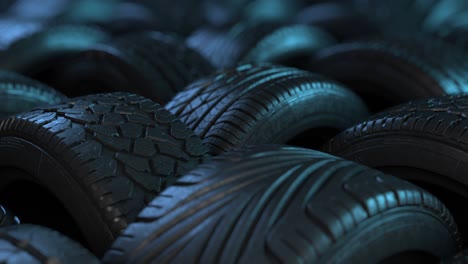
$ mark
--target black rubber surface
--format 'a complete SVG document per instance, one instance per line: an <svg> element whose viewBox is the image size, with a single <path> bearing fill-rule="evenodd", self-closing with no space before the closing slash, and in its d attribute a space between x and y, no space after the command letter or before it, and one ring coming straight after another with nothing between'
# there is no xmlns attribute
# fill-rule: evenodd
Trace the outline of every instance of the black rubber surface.
<svg viewBox="0 0 468 264"><path fill-rule="evenodd" d="M451 210L459 223L465 223L468 219L468 215L463 208L468 200L468 179L465 174L468 169L468 149L466 145L468 126L468 96L456 97L445 97L421 100L399 106L377 115L362 123L348 129L330 141L324 148L327 152L374 167L392 174L412 181L423 186L438 195ZM467 234L466 225L459 225L463 232Z"/></svg>
<svg viewBox="0 0 468 264"><path fill-rule="evenodd" d="M460 238L455 224L448 211L439 200L419 187L372 169L316 151L285 146L256 146L234 151L214 158L212 162L205 163L190 172L156 198L140 213L137 221L130 225L114 243L103 259L104 263L183 263L188 259L193 263L378 263L391 257L401 263L411 255L412 263L432 263L426 261L450 256L460 248Z"/></svg>
<svg viewBox="0 0 468 264"><path fill-rule="evenodd" d="M53 67L59 60L65 60L69 55L86 49L98 42L102 41L108 37L106 33L96 28L87 26L73 25L59 25L50 27L42 31L37 32L25 38L20 39L9 46L9 48L0 52L0 69L15 71L45 82L41 77L43 73L47 71L49 67Z"/></svg>
<svg viewBox="0 0 468 264"><path fill-rule="evenodd" d="M75 242L55 231L44 227L32 225L20 225L18 226L0 228L0 262L11 264L61 264L82 264L82 263L97 264L101 262L88 251Z"/></svg>
<svg viewBox="0 0 468 264"><path fill-rule="evenodd" d="M207 78L202 79L190 85L166 105L167 109L176 115L202 138L203 142L209 147L212 154L218 154L246 144L282 143L292 141L302 146L319 147L329 138L338 132L366 118L367 110L361 99L341 85L324 77L308 72L292 68L264 64L260 65L245 64L236 68L227 69ZM320 133L315 133L321 129Z"/></svg>
<svg viewBox="0 0 468 264"><path fill-rule="evenodd" d="M72 99L64 104L40 108L32 112L19 115L0 122L0 188L5 192L17 181L35 182L44 187L57 198L77 223L89 246L97 255L102 254L120 231L130 223L148 202L177 178L206 158L207 148L201 144L201 140L178 119L153 101L140 96L124 93L94 95ZM32 198L13 194L6 198L14 201ZM35 216L40 219L48 217L43 214ZM34 217L28 221L34 223Z"/></svg>
<svg viewBox="0 0 468 264"><path fill-rule="evenodd" d="M47 86L36 81L12 72L0 71L0 101L2 102L0 105L0 118L4 118L10 115L22 112L30 111L34 107L50 104L57 104L67 99L67 97L55 90Z"/></svg>
<svg viewBox="0 0 468 264"><path fill-rule="evenodd" d="M0 227L4 227L14 225L20 224L21 223L20 219L16 216L15 215L12 211L5 207L1 205L0 206Z"/></svg>
<svg viewBox="0 0 468 264"><path fill-rule="evenodd" d="M347 2L343 1L327 1L327 2L310 5L299 12L296 16L296 22L302 24L313 25L323 29L332 34L337 40L342 41L344 40L379 34L379 29L369 21L367 17L354 10L350 0Z"/></svg>
<svg viewBox="0 0 468 264"><path fill-rule="evenodd" d="M54 66L45 77L50 85L61 90L66 94L72 96L101 92L122 91L137 93L163 104L170 100L176 93L195 80L212 73L214 69L209 62L196 52L186 46L183 41L174 36L152 31L127 35L95 45L61 63Z"/></svg>
<svg viewBox="0 0 468 264"><path fill-rule="evenodd" d="M376 111L417 98L424 98L448 94L457 94L468 91L468 76L465 72L468 68L466 53L440 40L415 36L413 39L401 38L360 41L345 43L321 50L316 55L308 69L326 75L347 85L363 97L372 110Z"/></svg>
<svg viewBox="0 0 468 264"><path fill-rule="evenodd" d="M436 98L418 100L392 108L380 113L361 123L344 131L326 144L325 148L328 152L366 164L373 167L410 167L435 173L440 175L441 180L450 179L454 189L458 189L460 184L468 189L468 180L465 176L468 166L468 148L465 144L468 139L468 96L448 96ZM420 181L428 180L437 183L437 179L428 178ZM468 191L464 194L468 197Z"/></svg>
<svg viewBox="0 0 468 264"><path fill-rule="evenodd" d="M216 67L222 67L235 66L239 61L250 62L272 62L292 66L291 63L298 57L307 56L319 49L333 44L334 40L332 36L319 28L303 25L287 25L275 22L240 22L230 28L223 30L204 28L193 33L187 40L188 45L198 51L213 63Z"/></svg>

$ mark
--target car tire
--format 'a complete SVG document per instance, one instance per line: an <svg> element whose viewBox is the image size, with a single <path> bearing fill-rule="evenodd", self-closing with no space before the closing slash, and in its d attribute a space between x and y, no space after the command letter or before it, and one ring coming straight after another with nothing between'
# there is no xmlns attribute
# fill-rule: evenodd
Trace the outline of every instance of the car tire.
<svg viewBox="0 0 468 264"><path fill-rule="evenodd" d="M39 205L39 213L27 219L21 216L29 213L16 209L14 204L26 199L31 204L31 194L25 194L20 190L27 187L27 183L35 183L47 189L60 203L72 217L94 254L101 255L116 237L156 195L186 172L207 158L207 148L203 146L200 139L178 119L158 104L141 96L125 93L110 93L74 98L62 104L38 108L34 111L14 116L0 122L0 189L9 196L3 195L1 200L4 205L14 210L23 221L33 223L43 218L52 217L52 221L56 212L46 216L47 204ZM21 181L19 192L12 193L10 187ZM59 230L66 234L70 229ZM28 207L24 210L34 210Z"/></svg>
<svg viewBox="0 0 468 264"><path fill-rule="evenodd" d="M360 120L365 119L367 115L367 110L363 102L354 94L341 85L322 76L292 68L270 65L259 65L245 64L236 68L228 69L210 77L202 79L190 85L167 104L166 108L178 117L201 137L205 145L209 146L211 154L219 154L235 147L251 144L278 143L284 143L312 147L319 147L335 134Z"/></svg>
<svg viewBox="0 0 468 264"><path fill-rule="evenodd" d="M410 258L413 262L403 263L425 263L449 256L461 248L461 240L455 224L448 211L440 201L428 192L412 184L361 165L313 150L271 145L245 148L221 155L191 171L149 204L140 214L137 221L130 225L114 243L103 259L103 263L181 263L188 259L202 263L375 263L390 259L399 263Z"/></svg>

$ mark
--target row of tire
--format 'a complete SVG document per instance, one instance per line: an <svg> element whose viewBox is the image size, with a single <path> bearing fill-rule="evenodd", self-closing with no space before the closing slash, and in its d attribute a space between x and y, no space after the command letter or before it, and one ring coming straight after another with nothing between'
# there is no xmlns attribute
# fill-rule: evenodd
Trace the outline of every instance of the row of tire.
<svg viewBox="0 0 468 264"><path fill-rule="evenodd" d="M99 262L84 246L107 263L183 262L285 262L362 263L415 261L426 262L449 258L463 249L462 238L466 231L463 209L468 181L464 179L467 97L455 95L466 92L465 56L464 47L432 35L404 36L387 35L378 39L350 41L333 33L329 28L274 21L252 22L248 21L223 29L201 28L186 39L153 31L116 36L89 26L59 24L17 39L0 53L1 111L5 118L0 124L1 202L12 211L4 210L0 257L7 262ZM439 96L404 104L381 112L384 108L414 99ZM81 246L54 231L36 225L47 226L79 241ZM336 32L349 32L343 20ZM390 176L357 163L373 167L403 179ZM37 225L24 224L9 226L20 221ZM454 260L463 262L463 254Z"/></svg>
<svg viewBox="0 0 468 264"><path fill-rule="evenodd" d="M144 29L171 31L187 36L199 27L206 26L214 28L227 28L241 21L253 22L270 21L318 25L342 39L374 34L411 34L415 32L422 32L450 39L454 36L459 40L460 35L464 35L467 27L465 15L468 6L464 0L449 0L445 1L433 0L424 1L412 0L397 0L390 2L378 0L356 0L346 1L312 0L206 0L199 1L175 0L170 2L159 0L152 1L112 0L95 1L87 0L46 0L39 5L33 0L4 0L0 6L2 28L12 33L10 37L15 38L24 33L36 31L45 26L67 23L77 23L99 26L114 34L119 34Z"/></svg>

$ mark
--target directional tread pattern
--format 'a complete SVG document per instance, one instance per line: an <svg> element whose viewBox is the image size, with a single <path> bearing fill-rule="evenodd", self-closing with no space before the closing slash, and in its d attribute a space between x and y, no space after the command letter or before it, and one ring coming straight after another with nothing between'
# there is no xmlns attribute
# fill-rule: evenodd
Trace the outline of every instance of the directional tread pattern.
<svg viewBox="0 0 468 264"><path fill-rule="evenodd" d="M216 75L196 81L178 94L166 105L167 109L176 115L197 134L210 149L212 153L217 154L245 144L284 143L303 132L316 127L330 127L341 130L366 117L367 111L362 101L355 95L339 84L317 75L307 72L291 68L268 65L256 65L246 64L220 72Z"/></svg>
<svg viewBox="0 0 468 264"><path fill-rule="evenodd" d="M66 168L93 202L108 228L116 235L129 223L133 220L145 204L187 171L206 159L207 148L202 145L200 139L178 119L158 104L141 96L125 93L109 93L76 98L62 104L40 108L34 111L9 118L0 123L0 137L11 136L22 138L39 146Z"/></svg>
<svg viewBox="0 0 468 264"><path fill-rule="evenodd" d="M447 209L432 195L416 186L358 164L312 150L270 145L238 149L213 158L211 162L205 163L190 172L152 201L140 214L137 221L130 225L114 243L103 259L103 263L178 263L190 258L192 263L290 263L294 260L300 263L312 263L339 252L338 243L357 235L354 231L359 227L371 225L372 221L380 221L383 214L411 208L436 219L450 238L442 244L444 248L449 244L455 245L453 251L462 246L457 228Z"/></svg>
<svg viewBox="0 0 468 264"><path fill-rule="evenodd" d="M16 264L25 263L41 263L45 264L56 263L69 263L73 264L84 263L91 263L95 264L100 263L97 258L88 251L75 242L55 231L44 227L26 224L12 227L0 228L0 263Z"/></svg>

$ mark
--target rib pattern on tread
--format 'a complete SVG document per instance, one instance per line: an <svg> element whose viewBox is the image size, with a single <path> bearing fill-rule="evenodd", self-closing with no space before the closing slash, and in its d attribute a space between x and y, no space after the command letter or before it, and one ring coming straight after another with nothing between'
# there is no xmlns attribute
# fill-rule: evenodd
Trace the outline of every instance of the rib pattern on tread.
<svg viewBox="0 0 468 264"><path fill-rule="evenodd" d="M75 242L57 232L44 227L26 224L13 227L0 228L0 262L12 264L29 263L41 263L45 264L54 263L95 263L99 263L98 259L85 249Z"/></svg>
<svg viewBox="0 0 468 264"><path fill-rule="evenodd" d="M127 224L133 220L145 204L185 172L195 166L205 158L207 149L201 144L201 140L178 119L158 104L141 96L125 93L109 93L76 98L60 105L39 108L34 111L18 115L0 122L0 139L14 137L23 139L36 145L43 149L56 160L69 172L92 202L113 235L118 234ZM36 175L39 182L42 175ZM90 237L97 237L94 233ZM101 245L107 242L102 240Z"/></svg>
<svg viewBox="0 0 468 264"><path fill-rule="evenodd" d="M104 263L176 263L188 259L195 263L289 263L293 260L304 263L313 263L329 253L334 244L366 221L396 208L419 208L423 211L434 215L445 224L452 239L460 247L460 238L455 224L448 211L433 195L411 184L369 168L316 151L282 146L256 146L225 153L191 171L150 203L140 214L137 221L130 225L114 243L103 259Z"/></svg>
<svg viewBox="0 0 468 264"><path fill-rule="evenodd" d="M219 153L244 144L279 143L284 143L306 130L317 127L331 127L341 130L366 117L367 111L362 101L355 95L339 84L320 76L307 72L291 68L268 65L256 65L247 64L221 71L216 75L202 79L188 86L184 91L177 94L165 107L176 115L198 135L202 138L203 142L210 147L212 153Z"/></svg>

